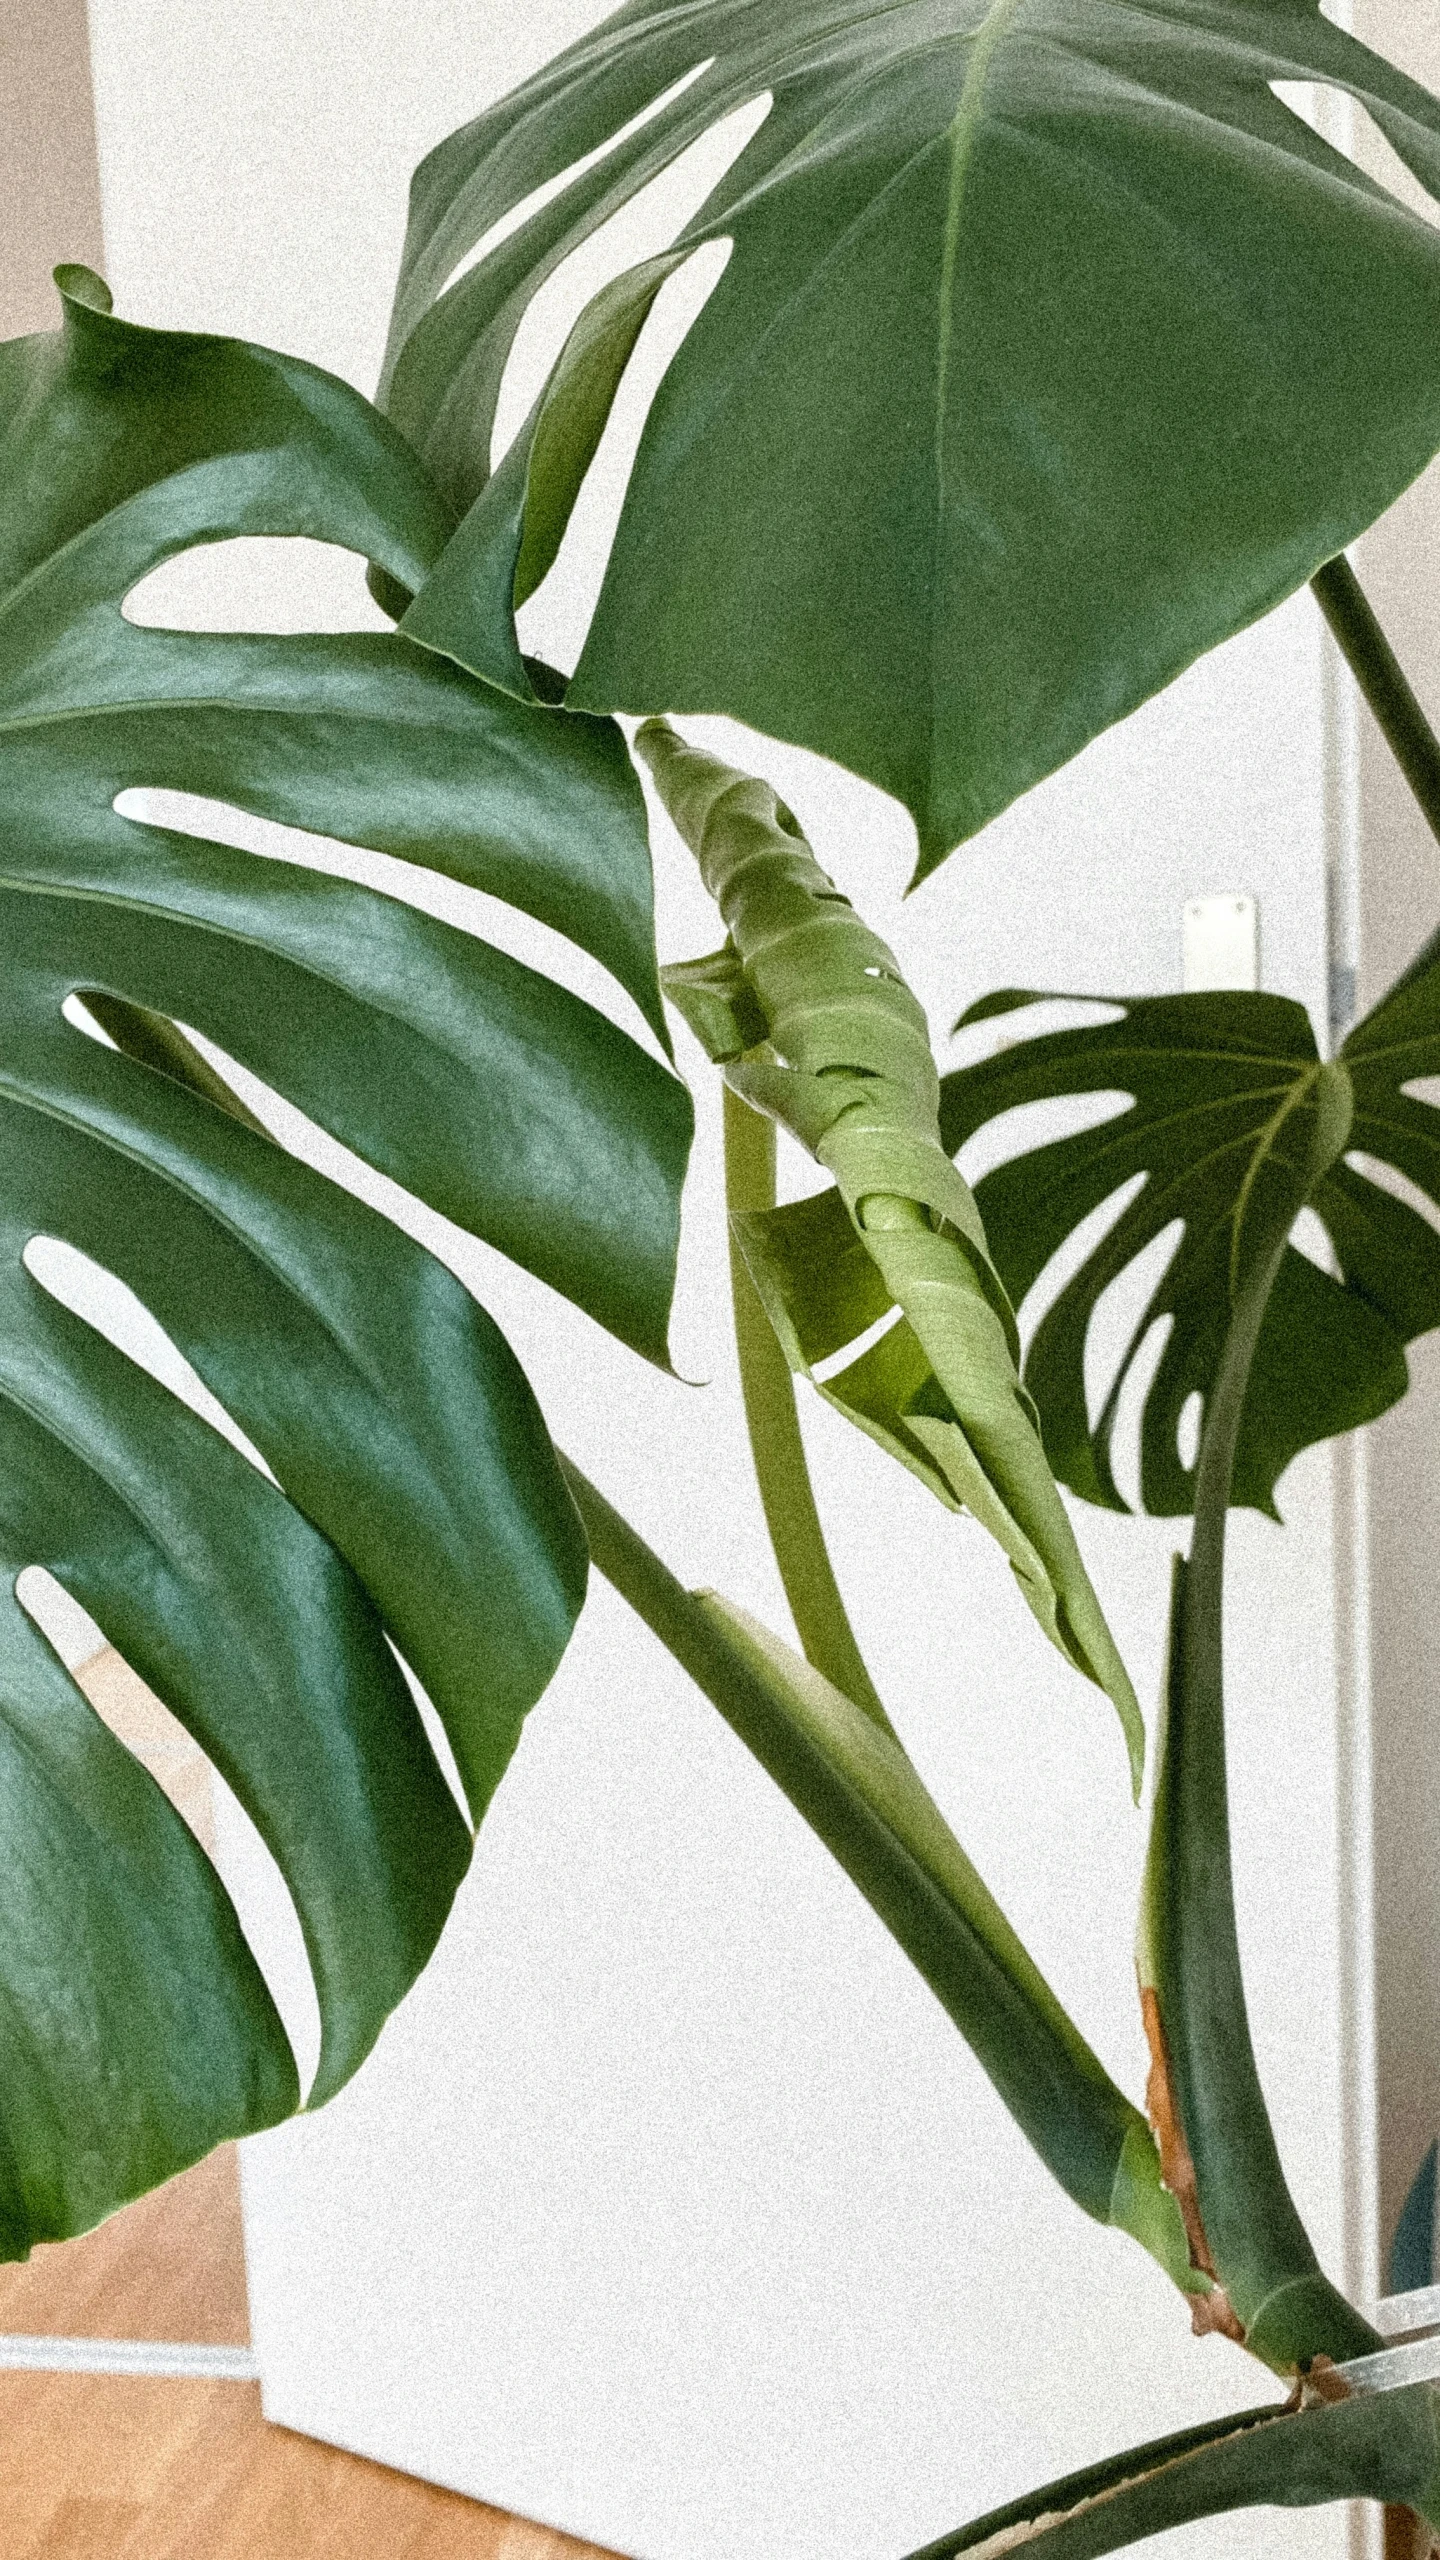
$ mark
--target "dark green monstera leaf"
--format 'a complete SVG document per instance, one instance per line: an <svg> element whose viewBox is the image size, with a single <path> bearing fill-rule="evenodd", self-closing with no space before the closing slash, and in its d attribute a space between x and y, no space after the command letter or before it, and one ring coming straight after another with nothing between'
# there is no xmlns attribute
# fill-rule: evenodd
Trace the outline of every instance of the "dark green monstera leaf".
<svg viewBox="0 0 1440 2560"><path fill-rule="evenodd" d="M1155 1514L1188 1512L1194 1479L1179 1438L1187 1403L1208 1397L1224 1340L1246 1231L1282 1170L1287 1125L1307 1104L1320 1065L1309 1020L1300 1005L1271 995L1207 993L1117 1002L1121 1019L1025 1039L943 1079L942 1134L952 1151L1004 1111L1061 1096L1129 1094L1130 1106L1098 1126L1018 1154L975 1185L993 1258L1018 1306L1077 1227L1138 1177L1141 1184L1038 1322L1023 1369L1057 1475L1088 1500L1123 1509L1111 1462L1120 1393L1154 1325L1168 1319L1167 1338L1142 1403L1140 1499ZM1379 1415L1406 1389L1405 1343L1440 1323L1440 1239L1425 1215L1365 1172L1364 1159L1380 1159L1440 1204L1440 1110L1404 1091L1406 1082L1440 1072L1440 952L1432 945L1408 976L1348 1038L1340 1054L1354 1111L1346 1153L1316 1183L1309 1204L1328 1232L1337 1267L1332 1274L1292 1244L1285 1251L1261 1330L1244 1407L1233 1499L1272 1512L1278 1477L1301 1449ZM1084 1345L1101 1295L1177 1220L1183 1229L1166 1268L1135 1320L1112 1384L1092 1423L1087 1405ZM1009 990L971 1007L961 1025L1054 999Z"/></svg>
<svg viewBox="0 0 1440 2560"><path fill-rule="evenodd" d="M563 928L657 1013L642 802L613 727L523 710L394 635L220 636L137 628L121 612L127 592L169 554L233 534L305 535L347 545L414 586L446 539L447 514L396 433L346 387L302 364L227 340L156 334L115 320L98 280L69 270L63 331L0 348L0 1417L0 2251L74 2231L227 2135L275 2120L297 2102L294 2060L220 1883L166 1799L93 1715L13 1594L23 1567L51 1568L215 1759L278 1858L301 1918L321 2006L320 2097L352 2072L433 1946L471 1847L387 1638L393 1638L436 1704L477 1820L565 1644L585 1588L585 1544L533 1397L501 1335L455 1278L390 1224L285 1153L240 1109L173 1026L193 1025L380 1169L571 1296L645 1353L663 1357L689 1102L669 1072L560 985L391 897L117 814L115 799L136 785L184 789L441 869ZM24 1259L37 1236L87 1253L134 1289L265 1460L273 1482L36 1281ZM107 1048L64 1013L76 997L121 1044Z"/></svg>
<svg viewBox="0 0 1440 2560"><path fill-rule="evenodd" d="M703 242L733 243L726 269L668 371L648 420L598 608L569 696L590 707L724 711L831 755L899 796L916 817L923 869L1203 652L1280 601L1382 511L1440 446L1440 241L1277 98L1272 83L1327 83L1357 99L1431 193L1440 190L1440 104L1301 0L796 0L635 0L432 153L418 172L382 398L467 521L408 627L504 684L528 690L511 615L551 558L638 331L667 273ZM770 112L679 240L592 303L525 430L490 482L491 431L503 368L521 318L558 262L719 119L768 93ZM599 153L451 284L450 277L492 228L588 154Z"/></svg>

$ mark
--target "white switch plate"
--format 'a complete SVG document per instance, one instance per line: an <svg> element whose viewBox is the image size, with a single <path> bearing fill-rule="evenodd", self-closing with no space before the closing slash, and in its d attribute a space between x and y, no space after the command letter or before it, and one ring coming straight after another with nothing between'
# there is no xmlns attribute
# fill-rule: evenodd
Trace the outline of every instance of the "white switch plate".
<svg viewBox="0 0 1440 2560"><path fill-rule="evenodd" d="M1185 992L1255 990L1259 985L1259 938L1258 907L1254 896L1225 894L1191 899L1184 908L1182 948L1182 985Z"/></svg>

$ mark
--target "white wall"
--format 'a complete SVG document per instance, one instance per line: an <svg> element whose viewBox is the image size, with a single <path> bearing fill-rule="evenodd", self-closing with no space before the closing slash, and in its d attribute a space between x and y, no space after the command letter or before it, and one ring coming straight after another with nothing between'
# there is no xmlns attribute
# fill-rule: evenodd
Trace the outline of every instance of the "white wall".
<svg viewBox="0 0 1440 2560"><path fill-rule="evenodd" d="M1043 2477L1267 2391L1235 2349L1190 2341L1177 2298L1130 2243L1085 2224L1036 2165L946 2021L842 1876L647 1635L602 1588L501 1792L441 1953L357 2082L324 2114L248 2146L245 2182L253 2309L271 2416L654 2560L886 2560ZM510 11L393 0L90 0L109 267L122 311L166 324L240 329L373 381L413 160L453 125L602 12L587 0ZM1180 910L1195 893L1244 888L1260 898L1265 984L1325 1010L1328 856L1341 835L1326 725L1336 692L1307 597L1194 673L1002 820L906 905L907 825L878 795L801 755L698 723L772 774L927 1000L938 1041L963 1001L997 982L1156 992L1178 984ZM1111 2067L1138 2096L1143 2070L1129 1951L1142 1842L1109 1709L1047 1654L995 1553L830 1414L808 1415L823 1504L870 1659L916 1757L1004 1904ZM1331 2269L1359 2283L1374 2242L1364 2174L1373 2132L1341 2008L1357 1814L1336 1594L1334 1464L1322 1451L1286 1481L1287 1530L1244 1518L1235 1534L1232 1728L1241 1915L1261 2061L1296 2192ZM495 1257L415 1215L511 1332L559 1436L682 1572L784 1619L750 1493L724 1305L713 1086L687 1050L702 1108L678 1349L695 1388L660 1379ZM1170 1531L1084 1513L1080 1533L1144 1700L1156 1694ZM1191 2527L1176 2554L1339 2554L1346 2518L1332 2509ZM669 957L710 947L715 924L674 839L660 844L662 946ZM294 2006L293 1945L254 1854L235 1848L236 1879Z"/></svg>

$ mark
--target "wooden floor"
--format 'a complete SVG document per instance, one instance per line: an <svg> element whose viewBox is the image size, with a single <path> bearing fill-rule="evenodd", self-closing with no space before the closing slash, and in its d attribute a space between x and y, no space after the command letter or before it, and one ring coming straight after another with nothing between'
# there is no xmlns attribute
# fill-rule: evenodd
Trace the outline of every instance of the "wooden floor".
<svg viewBox="0 0 1440 2560"><path fill-rule="evenodd" d="M0 2374L0 2545L8 2560L600 2560L586 2546L264 2423L257 2385L61 2375Z"/></svg>
<svg viewBox="0 0 1440 2560"><path fill-rule="evenodd" d="M155 2339L211 2344L245 2344L249 2337L236 2160L228 2147L79 2240L37 2247L27 2265L0 2267L0 2333Z"/></svg>
<svg viewBox="0 0 1440 2560"><path fill-rule="evenodd" d="M599 2560L591 2548L264 2423L257 2385L61 2375L0 2374L0 2545L8 2560Z"/></svg>
<svg viewBox="0 0 1440 2560"><path fill-rule="evenodd" d="M265 2423L255 2385L0 2371L0 2553L4 2560L607 2560L592 2547ZM0 2333L244 2344L248 2331L236 2161L227 2149L78 2241L37 2249L24 2267L0 2267ZM202 1837L209 1813L199 1756L112 1654L80 1675L94 1702L168 1788Z"/></svg>

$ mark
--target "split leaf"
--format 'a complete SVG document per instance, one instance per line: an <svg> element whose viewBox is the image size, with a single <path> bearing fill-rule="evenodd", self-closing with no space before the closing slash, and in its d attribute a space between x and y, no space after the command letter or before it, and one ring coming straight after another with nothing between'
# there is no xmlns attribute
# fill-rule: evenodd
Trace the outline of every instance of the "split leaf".
<svg viewBox="0 0 1440 2560"><path fill-rule="evenodd" d="M295 2065L274 2007L208 1859L154 1784L102 1726L14 1597L24 1567L49 1567L207 1751L253 1817L283 1871L303 1927L323 2023L316 2100L352 2073L433 1948L472 1846L391 1646L398 1646L434 1702L478 1820L566 1643L586 1585L585 1543L532 1393L497 1328L453 1275L392 1224L277 1146L178 1026L191 1025L358 1154L663 1359L689 1103L667 1070L561 986L393 897L116 812L136 786L186 791L442 870L568 932L658 1017L643 806L613 727L522 709L389 632L285 637L140 628L121 609L146 572L190 546L236 535L306 536L346 546L413 588L444 546L448 513L394 429L341 382L265 349L124 324L97 277L64 270L64 329L0 347L0 1977L0 2254L77 2231L222 2139L274 2121L298 2103ZM37 1236L85 1254L132 1288L264 1461L272 1480L33 1278L24 1258ZM76 1000L117 1046L76 1026Z"/></svg>
<svg viewBox="0 0 1440 2560"><path fill-rule="evenodd" d="M1273 995L1205 994L1114 1000L1120 1020L1026 1038L942 1079L941 1128L952 1153L1003 1112L1060 1097L1112 1092L1130 1106L1096 1126L1021 1152L980 1180L976 1192L996 1264L1018 1306L1081 1223L1141 1176L1141 1184L1037 1324L1023 1369L1058 1477L1086 1499L1122 1510L1111 1446L1123 1388L1155 1326L1165 1325L1164 1346L1142 1402L1139 1493L1147 1512L1183 1515L1193 1504L1194 1460L1179 1444L1187 1403L1208 1404L1231 1315L1236 1273L1271 1189L1289 1179L1274 1136L1302 1125L1321 1065L1310 1024L1301 1006ZM1376 1417L1406 1390L1405 1344L1440 1323L1440 1239L1424 1215L1366 1170L1367 1159L1391 1164L1440 1206L1440 1110L1402 1090L1410 1078L1440 1072L1440 951L1432 945L1397 989L1350 1035L1339 1054L1353 1113L1345 1153L1325 1167L1305 1196L1335 1248L1332 1272L1289 1243L1281 1257L1255 1351L1240 1429L1232 1500L1274 1513L1277 1479L1300 1449ZM1169 1261L1134 1320L1112 1382L1092 1421L1085 1383L1085 1342L1099 1299L1142 1253L1178 1220L1182 1230ZM1054 999L1010 990L970 1008L961 1026Z"/></svg>
<svg viewBox="0 0 1440 2560"><path fill-rule="evenodd" d="M829 755L892 791L915 815L922 870L1206 651L1303 584L1386 508L1440 447L1440 238L1310 127L1274 85L1321 83L1356 99L1416 179L1440 194L1440 103L1302 0L901 0L857 10L850 1L632 0L430 154L417 173L382 397L457 511L472 507L426 612L425 636L482 673L513 677L519 462L492 503L487 486L497 393L516 330L559 262L721 120L768 94L769 112L667 255L729 241L730 260L670 366L651 410L571 701L589 707L727 712ZM526 523L549 524L572 503L577 454L592 447L599 373L570 351L523 475ZM540 188L548 194L476 262L468 253ZM607 305L601 336L618 355L627 328Z"/></svg>

